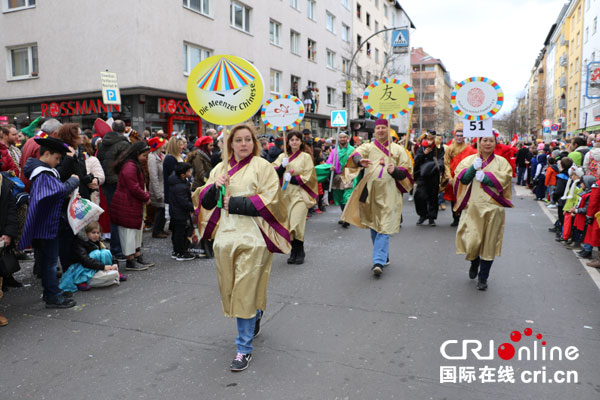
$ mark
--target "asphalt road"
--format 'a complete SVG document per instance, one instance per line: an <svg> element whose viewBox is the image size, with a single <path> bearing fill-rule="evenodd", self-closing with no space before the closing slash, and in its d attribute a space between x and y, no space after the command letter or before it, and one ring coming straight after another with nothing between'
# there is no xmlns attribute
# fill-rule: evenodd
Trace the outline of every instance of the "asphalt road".
<svg viewBox="0 0 600 400"><path fill-rule="evenodd" d="M214 261L176 262L170 258L170 240L147 239L145 253L158 265L145 272L129 273L129 281L115 287L74 294L79 306L66 310L46 310L40 298L40 284L31 277L31 265L27 263L17 277L30 286L6 293L0 304L0 311L11 321L0 330L0 399L458 399L600 399L600 295L598 270L589 270L547 232L551 220L523 189L518 188L514 209L508 210L503 255L494 262L487 292L479 292L467 275L468 263L455 253L450 211L441 211L436 228L415 226L414 204L406 201L402 231L391 238L391 265L378 280L370 274L371 243L368 232L352 227L346 230L337 225L339 210L334 207L308 221L306 264L299 266L286 265L286 256L276 254L270 280L268 304L261 334L255 341L254 358L248 370L234 374L227 369L235 353L235 322L222 316ZM554 349L554 359L542 359L541 345L535 345L533 336L523 336L514 348L538 349L537 360L501 360L495 350L503 343L511 343L510 332L527 328L542 334L548 349ZM446 346L448 356L459 356L466 339L483 342L482 357L489 353L490 340L494 340L491 360L479 360L470 352L466 360L447 360L439 349L448 340L458 340ZM577 383L523 383L529 371L539 371L537 380L553 378L556 371L575 371ZM475 368L475 381L456 378L456 382L441 382L440 367ZM515 382L482 382L481 368L491 368L497 381L500 368L513 367Z"/></svg>

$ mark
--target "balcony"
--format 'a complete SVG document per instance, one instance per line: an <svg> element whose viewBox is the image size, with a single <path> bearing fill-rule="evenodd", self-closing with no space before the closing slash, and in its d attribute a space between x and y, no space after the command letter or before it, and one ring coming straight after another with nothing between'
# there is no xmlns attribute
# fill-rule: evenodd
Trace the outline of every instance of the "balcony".
<svg viewBox="0 0 600 400"><path fill-rule="evenodd" d="M565 55L560 56L559 61L561 66L567 66L568 64L568 57L565 53Z"/></svg>
<svg viewBox="0 0 600 400"><path fill-rule="evenodd" d="M562 75L559 80L559 87L564 88L568 87L567 86L567 80L566 76Z"/></svg>
<svg viewBox="0 0 600 400"><path fill-rule="evenodd" d="M565 35L563 34L560 39L560 44L563 46L567 46L569 45L569 41L565 39Z"/></svg>
<svg viewBox="0 0 600 400"><path fill-rule="evenodd" d="M565 99L559 99L558 104L558 108L562 110L566 110L567 106L567 100Z"/></svg>

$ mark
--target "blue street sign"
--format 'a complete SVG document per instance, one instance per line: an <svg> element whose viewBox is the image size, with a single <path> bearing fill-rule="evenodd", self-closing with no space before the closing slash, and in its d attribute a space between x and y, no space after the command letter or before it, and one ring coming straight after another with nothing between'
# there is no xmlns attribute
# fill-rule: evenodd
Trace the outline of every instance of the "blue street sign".
<svg viewBox="0 0 600 400"><path fill-rule="evenodd" d="M343 127L347 126L347 111L345 110L333 110L335 111L331 111L331 126L334 127Z"/></svg>
<svg viewBox="0 0 600 400"><path fill-rule="evenodd" d="M116 101L117 99L116 91L111 89L106 89L106 94L107 100L112 101Z"/></svg>
<svg viewBox="0 0 600 400"><path fill-rule="evenodd" d="M401 30L396 30L392 31L392 47L408 47L409 45L409 30L407 29L399 29Z"/></svg>
<svg viewBox="0 0 600 400"><path fill-rule="evenodd" d="M544 127L543 129L543 133L545 134L549 134L551 130L550 127Z"/></svg>

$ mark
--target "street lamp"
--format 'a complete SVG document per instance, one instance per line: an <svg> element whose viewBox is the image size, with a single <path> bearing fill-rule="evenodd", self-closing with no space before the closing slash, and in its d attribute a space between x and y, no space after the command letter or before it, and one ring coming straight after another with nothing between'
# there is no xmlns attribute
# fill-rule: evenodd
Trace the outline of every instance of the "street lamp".
<svg viewBox="0 0 600 400"><path fill-rule="evenodd" d="M422 97L423 95L422 83L423 79L423 62L426 61L433 59L433 57L429 56L427 56L421 59L420 59L419 63L420 81L419 89L420 94L419 99L419 135L423 134L422 133L422 111L423 103L422 105L423 99Z"/></svg>

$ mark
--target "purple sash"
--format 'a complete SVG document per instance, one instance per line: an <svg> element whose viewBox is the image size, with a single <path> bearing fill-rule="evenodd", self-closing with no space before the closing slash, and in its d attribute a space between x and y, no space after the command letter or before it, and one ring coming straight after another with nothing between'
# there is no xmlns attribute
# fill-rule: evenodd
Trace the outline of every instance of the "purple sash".
<svg viewBox="0 0 600 400"><path fill-rule="evenodd" d="M251 201L263 219L281 236L289 242L291 241L290 235L288 230L282 225L279 222L266 206L259 195L249 196L250 201ZM261 229L261 233L264 239L268 249L273 253L283 253L283 251L276 246Z"/></svg>

